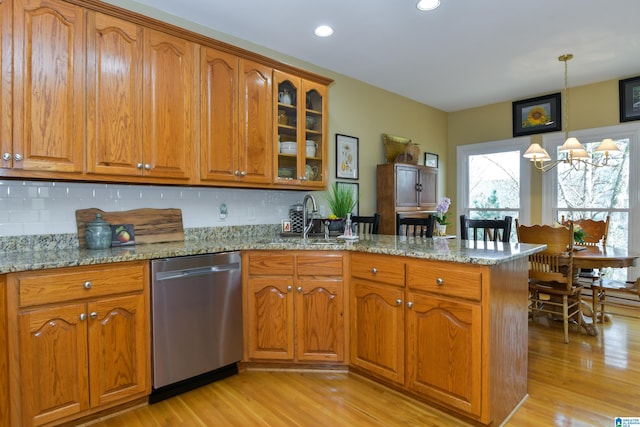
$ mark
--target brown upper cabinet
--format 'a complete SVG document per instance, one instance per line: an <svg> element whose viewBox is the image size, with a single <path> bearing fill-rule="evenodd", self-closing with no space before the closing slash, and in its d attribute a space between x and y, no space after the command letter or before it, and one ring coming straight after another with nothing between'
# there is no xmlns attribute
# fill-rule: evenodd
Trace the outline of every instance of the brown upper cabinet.
<svg viewBox="0 0 640 427"><path fill-rule="evenodd" d="M87 124L87 172L110 175L137 176L183 181L187 181L191 178L192 158L197 135L194 116L197 109L197 70L194 66L197 56L198 46L191 42L106 15L89 13L89 18Z"/></svg>
<svg viewBox="0 0 640 427"><path fill-rule="evenodd" d="M321 85L291 74L276 70L274 74L274 87L277 109L274 127L274 138L276 142L275 171L275 183L283 186L294 185L312 189L325 187L327 182L327 160L328 153L326 133L327 101L327 90L326 85Z"/></svg>
<svg viewBox="0 0 640 427"><path fill-rule="evenodd" d="M248 183L269 184L271 180L271 166L272 152L271 148L272 98L272 68L225 52L210 48L202 48L201 53L201 118L200 177L202 181L216 181L243 184Z"/></svg>
<svg viewBox="0 0 640 427"><path fill-rule="evenodd" d="M10 23L10 1L2 1L2 74L3 95L2 102L2 168L38 172L83 172L84 103L85 87L84 73L85 22L83 9L65 2L53 0L14 0L13 21L13 32ZM6 95L6 85L13 78L13 136L5 129L10 100ZM8 34L13 35L13 71L5 66L11 55L11 41Z"/></svg>
<svg viewBox="0 0 640 427"><path fill-rule="evenodd" d="M326 184L327 86L331 80L171 25L95 0L0 0L0 23L2 30L0 61L2 76L0 83L0 176L26 178L140 183L214 185L254 188L323 188ZM275 69L281 70L296 87L302 108L295 110L293 121L310 125L286 130L297 145L298 157L279 156L277 141L278 86L274 84ZM278 168L293 172L287 177L280 176ZM305 158L307 139L311 150Z"/></svg>

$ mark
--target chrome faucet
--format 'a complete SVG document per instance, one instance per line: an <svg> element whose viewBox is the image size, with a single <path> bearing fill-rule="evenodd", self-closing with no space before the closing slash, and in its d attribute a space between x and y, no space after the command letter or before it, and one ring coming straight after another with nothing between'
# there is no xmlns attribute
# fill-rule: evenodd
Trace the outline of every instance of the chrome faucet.
<svg viewBox="0 0 640 427"><path fill-rule="evenodd" d="M307 203L310 199L312 203L312 214L317 213L317 206L315 198L310 194L306 194L303 200L303 240L307 240L309 232L313 226L313 220L311 219L307 225Z"/></svg>

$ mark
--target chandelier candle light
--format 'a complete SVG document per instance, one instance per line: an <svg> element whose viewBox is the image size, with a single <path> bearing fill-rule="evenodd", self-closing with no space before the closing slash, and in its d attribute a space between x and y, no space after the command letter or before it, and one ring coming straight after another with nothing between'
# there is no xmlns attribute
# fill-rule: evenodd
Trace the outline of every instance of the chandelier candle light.
<svg viewBox="0 0 640 427"><path fill-rule="evenodd" d="M608 160L610 153L619 152L619 149L613 140L608 138L603 140L594 151L599 154L604 154L604 158L602 162L592 160L589 154L577 138L568 136L568 81L567 62L573 58L573 54L566 54L558 57L559 61L564 62L564 85L563 106L562 110L564 131L565 135L565 142L560 148L561 157L549 164L543 163L552 160L548 152L537 143L532 143L523 156L531 161L535 167L543 172L549 171L561 163L567 163L576 170L580 169L581 163L585 166L599 167L607 165Z"/></svg>

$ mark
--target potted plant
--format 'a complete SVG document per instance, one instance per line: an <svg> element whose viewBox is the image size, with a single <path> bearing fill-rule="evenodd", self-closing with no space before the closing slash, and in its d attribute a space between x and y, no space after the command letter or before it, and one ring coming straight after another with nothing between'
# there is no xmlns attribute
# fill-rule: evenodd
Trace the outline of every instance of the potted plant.
<svg viewBox="0 0 640 427"><path fill-rule="evenodd" d="M444 197L436 207L436 213L435 217L436 223L436 229L434 235L442 236L446 235L446 225L448 225L447 218L447 213L450 206L451 201L449 197Z"/></svg>
<svg viewBox="0 0 640 427"><path fill-rule="evenodd" d="M333 214L328 217L332 222L329 229L342 230L344 220L345 220L348 214L352 212L356 205L357 201L349 187L345 186L338 186L337 183L333 183L329 188L325 197L325 198Z"/></svg>

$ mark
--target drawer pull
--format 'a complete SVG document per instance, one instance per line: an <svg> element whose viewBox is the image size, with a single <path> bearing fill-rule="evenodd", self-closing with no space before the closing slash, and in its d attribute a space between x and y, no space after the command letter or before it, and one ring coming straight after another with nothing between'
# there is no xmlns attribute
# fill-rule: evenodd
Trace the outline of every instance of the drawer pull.
<svg viewBox="0 0 640 427"><path fill-rule="evenodd" d="M374 276L377 272L377 270L374 266L371 270L372 274L374 274Z"/></svg>
<svg viewBox="0 0 640 427"><path fill-rule="evenodd" d="M441 278L437 278L436 281L436 283L438 286L442 286L444 282L445 281Z"/></svg>
<svg viewBox="0 0 640 427"><path fill-rule="evenodd" d="M412 308L413 304L410 300L408 303L407 301L407 306L408 308Z"/></svg>
<svg viewBox="0 0 640 427"><path fill-rule="evenodd" d="M300 286L298 287L297 288L297 292L302 293L303 288Z"/></svg>
<svg viewBox="0 0 640 427"><path fill-rule="evenodd" d="M287 286L287 292L291 292L293 288L292 286Z"/></svg>
<svg viewBox="0 0 640 427"><path fill-rule="evenodd" d="M92 285L91 281L86 281L84 284L84 288L86 289L90 289L92 286Z"/></svg>
<svg viewBox="0 0 640 427"><path fill-rule="evenodd" d="M91 312L89 316L92 319L96 319L98 316L97 312Z"/></svg>
<svg viewBox="0 0 640 427"><path fill-rule="evenodd" d="M402 300L401 299L397 299L396 301L396 305L399 306L402 304Z"/></svg>
<svg viewBox="0 0 640 427"><path fill-rule="evenodd" d="M79 317L80 321L84 321L88 318L87 317L86 313L81 313Z"/></svg>

